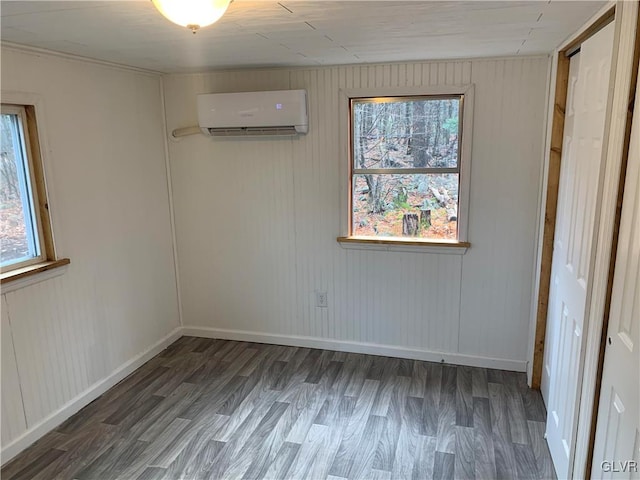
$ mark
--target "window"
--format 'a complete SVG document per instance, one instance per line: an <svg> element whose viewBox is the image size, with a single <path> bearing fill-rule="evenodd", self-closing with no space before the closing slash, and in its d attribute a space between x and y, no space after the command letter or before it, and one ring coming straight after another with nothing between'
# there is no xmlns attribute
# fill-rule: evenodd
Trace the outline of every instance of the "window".
<svg viewBox="0 0 640 480"><path fill-rule="evenodd" d="M35 111L33 106L10 105L2 104L0 131L0 238L1 243L0 262L3 281L8 278L7 273L32 269L26 268L40 265L55 260L53 249L47 204L35 120Z"/></svg>
<svg viewBox="0 0 640 480"><path fill-rule="evenodd" d="M349 97L349 201L348 236L338 240L408 242L467 246L465 225L468 195L468 143L463 142L463 129L469 127L469 117L465 112L465 90L454 94L379 96L374 97L354 96Z"/></svg>

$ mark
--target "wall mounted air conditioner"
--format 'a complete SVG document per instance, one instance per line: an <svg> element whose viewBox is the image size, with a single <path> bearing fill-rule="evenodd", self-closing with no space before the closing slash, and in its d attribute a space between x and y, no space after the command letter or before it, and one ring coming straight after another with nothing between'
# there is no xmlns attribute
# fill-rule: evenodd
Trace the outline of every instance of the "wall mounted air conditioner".
<svg viewBox="0 0 640 480"><path fill-rule="evenodd" d="M306 90L285 90L277 91L206 94L199 94L197 99L199 126L203 133L212 136L242 136L265 135L293 135L308 132L308 120L306 94Z"/></svg>

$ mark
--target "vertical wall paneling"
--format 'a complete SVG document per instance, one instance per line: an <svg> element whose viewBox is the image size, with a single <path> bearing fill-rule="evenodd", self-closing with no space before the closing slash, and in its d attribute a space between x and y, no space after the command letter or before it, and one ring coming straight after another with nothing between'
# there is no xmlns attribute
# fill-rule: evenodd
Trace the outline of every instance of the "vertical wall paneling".
<svg viewBox="0 0 640 480"><path fill-rule="evenodd" d="M497 359L504 366L524 370L536 239L536 217L541 164L548 57L519 58L223 72L166 76L164 81L168 129L197 124L196 93L305 88L308 92L310 133L296 138L214 139L198 136L170 143L170 149L184 323L192 332L264 334L281 339L303 337L357 345L362 343L427 352L440 352L465 356L485 364ZM469 239L472 245L465 256L342 249L335 239L340 233L342 172L345 159L340 147L340 89L384 88L475 84L475 96L470 198ZM328 292L328 308L315 307L315 291Z"/></svg>
<svg viewBox="0 0 640 480"><path fill-rule="evenodd" d="M13 345L11 326L8 309L4 297L2 297L1 314L1 330L0 335L2 343L1 374L2 390L1 388L2 423L2 445L6 444L9 440L18 436L26 431L26 423L23 408L20 381Z"/></svg>
<svg viewBox="0 0 640 480"><path fill-rule="evenodd" d="M2 101L35 101L54 233L58 255L72 259L64 274L21 288L2 292L2 448L4 461L87 402L91 396L143 358L148 350L159 347L179 325L165 156L160 76L9 48L2 48Z"/></svg>

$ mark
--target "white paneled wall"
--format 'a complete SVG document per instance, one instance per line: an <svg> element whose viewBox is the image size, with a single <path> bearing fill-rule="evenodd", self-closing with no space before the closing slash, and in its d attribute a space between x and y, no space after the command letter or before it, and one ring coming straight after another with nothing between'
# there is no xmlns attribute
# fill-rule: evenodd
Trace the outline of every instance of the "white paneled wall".
<svg viewBox="0 0 640 480"><path fill-rule="evenodd" d="M36 99L56 247L60 256L72 259L64 274L14 291L2 291L2 438L3 462L121 377L169 340L179 324L164 143L160 76L69 59L2 48L2 101L24 98Z"/></svg>
<svg viewBox="0 0 640 480"><path fill-rule="evenodd" d="M17 438L20 434L26 431L26 425L25 416L22 404L22 399L21 390L13 345L11 327L10 327L8 311L4 296L1 296L1 316L2 322L1 329L1 349L1 367L2 371L1 376L2 385L1 394L1 416L2 446L8 444L13 438Z"/></svg>
<svg viewBox="0 0 640 480"><path fill-rule="evenodd" d="M170 143L170 150L184 324L189 333L331 347L446 360L525 370L528 326L536 237L538 190L541 168L548 57L528 57L464 61L226 72L167 76L164 80L168 130L197 124L196 93L305 88L309 94L310 133L297 138L217 139L195 136ZM469 238L472 246L464 256L439 254L345 250L335 240L341 232L340 219L341 162L345 162L339 146L339 89L350 88L393 87L475 83ZM328 291L328 308L316 308L314 291Z"/></svg>

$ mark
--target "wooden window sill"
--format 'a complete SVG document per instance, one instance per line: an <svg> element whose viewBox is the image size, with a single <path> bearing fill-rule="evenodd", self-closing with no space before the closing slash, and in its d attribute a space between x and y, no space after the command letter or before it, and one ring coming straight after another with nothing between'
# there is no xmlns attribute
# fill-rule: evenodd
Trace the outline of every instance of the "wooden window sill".
<svg viewBox="0 0 640 480"><path fill-rule="evenodd" d="M455 254L462 255L466 253L467 249L471 246L469 242L447 241L441 241L441 242L423 239L409 239L401 237L396 237L378 238L351 236L349 237L338 237L337 240L343 248L350 249L414 252L445 254Z"/></svg>
<svg viewBox="0 0 640 480"><path fill-rule="evenodd" d="M0 273L0 283L2 286L2 293L18 289L60 275L65 272L65 267L70 264L70 259L66 258L56 260L43 262L7 272Z"/></svg>

